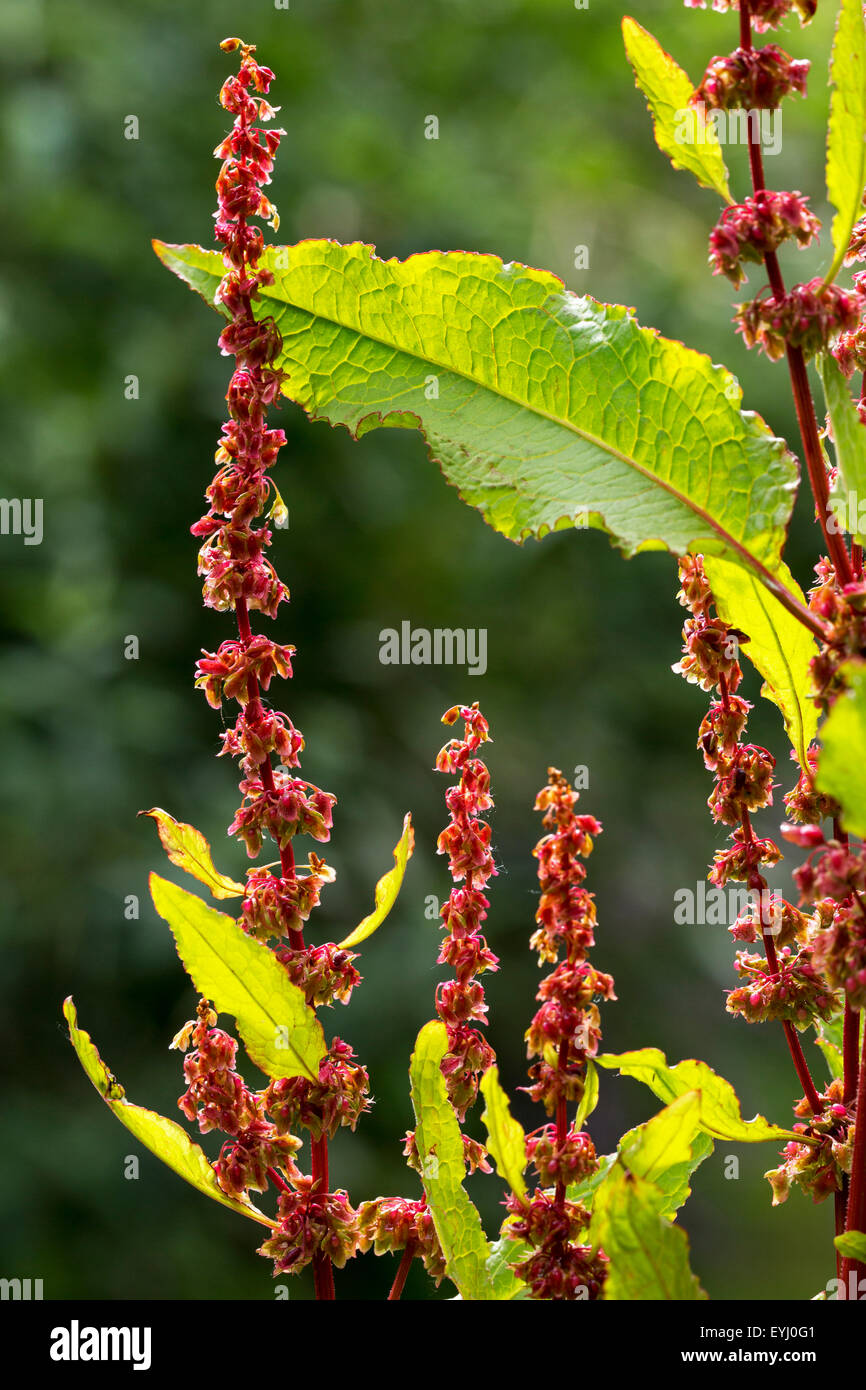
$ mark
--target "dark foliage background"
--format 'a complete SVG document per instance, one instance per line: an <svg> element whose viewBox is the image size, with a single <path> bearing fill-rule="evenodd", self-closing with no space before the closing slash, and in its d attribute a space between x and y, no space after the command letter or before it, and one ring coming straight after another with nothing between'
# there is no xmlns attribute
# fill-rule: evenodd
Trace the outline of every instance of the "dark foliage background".
<svg viewBox="0 0 866 1390"><path fill-rule="evenodd" d="M223 836L236 802L232 765L214 761L220 722L190 685L194 658L229 633L228 618L202 610L190 527L209 479L229 366L216 350L217 320L152 257L149 238L210 242L215 146L227 124L215 98L230 63L217 42L239 31L275 70L285 138L273 187L286 243L311 235L368 240L389 257L434 247L482 250L556 270L572 288L636 307L640 319L732 365L752 407L793 440L794 421L783 370L746 354L730 325L731 288L708 275L705 246L718 202L660 156L621 48L619 5L593 0L585 12L562 0L303 0L177 5L164 0L5 0L1 10L6 272L0 290L3 369L3 495L45 498L44 544L1 539L6 645L0 675L4 735L2 825L4 1135L0 1195L3 1276L43 1277L47 1298L272 1298L270 1263L256 1256L257 1230L193 1193L144 1152L137 1182L123 1177L134 1142L96 1099L66 1042L59 1007L67 993L132 1099L174 1115L181 1060L165 1048L195 999L147 895L147 870L166 867L151 824L135 814L156 803L203 829L225 870L243 873L243 853ZM608 1050L658 1044L672 1060L699 1055L736 1083L747 1116L759 1109L785 1124L795 1087L780 1029L750 1029L723 1011L733 949L724 928L674 925L674 891L697 884L722 836L703 809L710 787L694 745L706 698L671 674L681 630L673 560L657 553L625 563L600 534L563 534L518 548L497 536L447 488L414 434L384 430L357 443L284 407L289 443L279 482L292 514L273 556L293 595L276 631L297 646L296 678L281 701L308 738L304 774L340 798L330 858L340 874L319 918L320 939L340 936L367 911L407 808L416 816L418 845L397 910L363 951L364 986L325 1022L351 1042L370 1069L377 1105L358 1130L334 1143L333 1173L354 1199L417 1189L399 1145L410 1123L407 1064L416 1031L431 1016L439 936L424 899L448 893L447 873L434 852L447 780L430 771L449 704L480 699L491 723L497 862L489 935L503 968L489 980L490 1035L511 1093L525 1080L523 1043L539 972L527 947L535 907L533 798L549 764L591 769L582 804L606 825L589 868L600 911L597 965L615 973L620 1002L603 1010ZM797 1194L777 1212L761 1174L776 1161L771 1148L739 1149L740 1179L725 1178L725 1145L699 1170L684 1218L699 1275L712 1298L810 1298L830 1276L831 1204L815 1209ZM783 45L814 60L810 100L785 106L783 152L767 165L771 186L802 188L823 217L823 138L831 15L826 4L810 31L789 24ZM378 664L378 631L408 618L415 626L488 628L488 674ZM697 79L709 57L736 45L736 20L662 0L632 0L631 9ZM656 1107L636 1083L607 1076L592 1128L601 1151ZM395 1268L370 1256L338 1277L341 1297L383 1298ZM792 779L778 712L762 703L750 728L779 758L780 796ZM788 553L802 583L815 556L808 502L799 500ZM496 1178L471 1181L490 1230L500 1217ZM746 192L744 150L729 150L735 194ZM821 258L802 252L788 275L808 279ZM123 919L127 894L141 898L140 920ZM590 269L574 270L574 246L589 246ZM421 1298L434 1296L416 1270L408 1293ZM424 140L426 115L439 116L439 141ZM126 375L139 376L140 399L124 399ZM139 637L139 660L124 660L126 636ZM128 114L139 117L138 141L123 138ZM530 1128L542 1119L519 1099L516 1108ZM302 1278L290 1295L312 1297Z"/></svg>

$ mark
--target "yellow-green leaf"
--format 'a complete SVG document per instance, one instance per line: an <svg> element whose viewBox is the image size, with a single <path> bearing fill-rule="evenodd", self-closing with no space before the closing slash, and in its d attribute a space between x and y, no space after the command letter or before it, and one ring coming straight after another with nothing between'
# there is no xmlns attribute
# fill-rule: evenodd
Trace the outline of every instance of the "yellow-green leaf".
<svg viewBox="0 0 866 1390"><path fill-rule="evenodd" d="M486 1263L486 1272L494 1287L496 1300L519 1301L530 1301L531 1295L526 1283L516 1278L512 1271L512 1266L531 1254L531 1247L521 1240L510 1239L505 1233L509 1224L515 1219L509 1216L503 1224L501 1237L490 1245L490 1254Z"/></svg>
<svg viewBox="0 0 866 1390"><path fill-rule="evenodd" d="M587 1058L584 1083L584 1090L580 1100L575 1118L575 1125L578 1130L582 1129L586 1120L594 1111L598 1103L599 1093L599 1086L598 1071L592 1058Z"/></svg>
<svg viewBox="0 0 866 1390"><path fill-rule="evenodd" d="M440 1065L448 1046L446 1027L437 1020L426 1024L419 1033L410 1068L412 1102L416 1119L416 1139L427 1201L446 1261L447 1274L464 1300L485 1301L516 1297L518 1282L504 1263L486 1264L494 1253L484 1234L479 1213L463 1188L465 1169L461 1132L454 1110L450 1103Z"/></svg>
<svg viewBox="0 0 866 1390"><path fill-rule="evenodd" d="M688 1162L691 1157L691 1144L700 1126L701 1103L700 1091L689 1091L684 1093L645 1123L622 1137L619 1146L620 1158L629 1171L656 1184L662 1173L672 1166Z"/></svg>
<svg viewBox="0 0 866 1390"><path fill-rule="evenodd" d="M849 1231L835 1237L834 1242L835 1246L845 1258L852 1259L866 1264L866 1233L855 1231Z"/></svg>
<svg viewBox="0 0 866 1390"><path fill-rule="evenodd" d="M667 1104L690 1091L700 1092L699 1124L702 1130L713 1138L742 1142L757 1142L802 1138L791 1131L775 1126L759 1115L748 1121L742 1118L740 1103L731 1084L717 1074L705 1063L689 1058L672 1067L668 1066L664 1053L654 1048L645 1048L620 1054L607 1054L596 1057L597 1065L640 1080L658 1097Z"/></svg>
<svg viewBox="0 0 866 1390"><path fill-rule="evenodd" d="M661 1194L654 1184L617 1165L597 1191L588 1238L595 1247L601 1247L610 1260L603 1295L604 1301L693 1301L707 1297L689 1266L689 1242L685 1232L661 1214Z"/></svg>
<svg viewBox="0 0 866 1390"><path fill-rule="evenodd" d="M157 1157L193 1187L230 1209L270 1228L276 1224L249 1201L235 1200L224 1193L218 1184L212 1167L204 1152L175 1121L127 1101L123 1089L103 1061L89 1034L78 1027L76 1007L71 996L64 1001L63 1012L69 1027L69 1037L85 1073L109 1108L125 1127Z"/></svg>
<svg viewBox="0 0 866 1390"><path fill-rule="evenodd" d="M827 279L832 281L842 264L854 224L862 210L861 200L866 179L866 74L863 67L866 44L862 0L842 0L831 57L832 89L828 132L826 173L828 197L837 210L832 225L834 257Z"/></svg>
<svg viewBox="0 0 866 1390"><path fill-rule="evenodd" d="M691 172L701 185L715 191L728 203L732 201L727 178L727 172L713 124L702 126L699 114L688 105L695 86L686 74L650 33L629 16L622 21L623 36L627 55L635 73L637 85L646 98L652 116L655 138L660 150L668 156L675 168ZM698 137L694 141L683 138L691 132ZM684 120L685 113L690 113L691 120Z"/></svg>
<svg viewBox="0 0 866 1390"><path fill-rule="evenodd" d="M363 919L348 937L340 943L341 950L352 948L372 935L390 912L400 891L408 860L412 855L414 847L414 832L411 821L411 816L408 812L404 818L402 835L393 853L395 863L393 868L378 881L375 891L375 904L373 912Z"/></svg>
<svg viewBox="0 0 866 1390"><path fill-rule="evenodd" d="M844 1024L843 1015L829 1020L814 1019L815 1036L814 1041L821 1051L829 1069L831 1079L842 1079L844 1075L843 1042L843 1030Z"/></svg>
<svg viewBox="0 0 866 1390"><path fill-rule="evenodd" d="M812 711L803 702L811 638L793 632L799 620L782 615L785 605L814 623L781 559L797 481L797 462L757 415L742 409L742 391L725 367L639 324L631 310L570 293L551 273L464 252L429 252L399 260L380 260L370 246L310 240L293 247L270 247L262 260L275 278L256 301L255 313L273 317L284 339L278 363L287 375L282 389L314 418L346 426L356 438L380 426L419 428L447 480L496 530L517 543L566 528L604 528L627 555L659 548L725 558L730 568L718 571L719 602L744 609L751 640L746 648L784 712L800 757ZM155 243L160 259L211 304L224 269L217 252ZM754 578L737 589L725 578L736 565ZM752 593L755 579L771 593L763 608Z"/></svg>
<svg viewBox="0 0 866 1390"><path fill-rule="evenodd" d="M210 845L204 835L193 826L179 822L161 808L156 807L138 814L149 816L155 820L161 842L167 853L169 860L207 886L216 899L226 899L243 895L246 887L216 870L212 860Z"/></svg>
<svg viewBox="0 0 866 1390"><path fill-rule="evenodd" d="M845 830L860 837L866 836L866 662L849 661L840 669L848 687L835 701L822 729L821 738L822 748L816 780L818 788L836 799L841 807L840 821Z"/></svg>
<svg viewBox="0 0 866 1390"><path fill-rule="evenodd" d="M726 557L706 555L704 563L720 617L747 634L749 639L740 648L766 680L761 693L778 706L782 713L787 733L801 767L807 769L806 752L817 731L818 715L811 693L810 659L817 653L816 643L809 632L750 571ZM774 578L800 603L805 603L804 594L783 561L773 565Z"/></svg>
<svg viewBox="0 0 866 1390"><path fill-rule="evenodd" d="M523 1175L526 1165L525 1144L525 1133L520 1123L511 1115L509 1099L498 1080L498 1066L492 1065L481 1078L480 1089L486 1102L481 1118L488 1131L487 1147L494 1159L499 1173L514 1194L522 1199L526 1193L526 1186Z"/></svg>
<svg viewBox="0 0 866 1390"><path fill-rule="evenodd" d="M653 1182L662 1195L659 1211L662 1216L673 1217L691 1193L690 1179L695 1170L713 1151L715 1141L699 1128L701 1100L700 1092L686 1092L650 1120L623 1135L619 1144L619 1156L622 1164L632 1172Z"/></svg>
<svg viewBox="0 0 866 1390"><path fill-rule="evenodd" d="M866 427L861 421L844 374L830 353L822 353L817 360L826 403L832 426L833 442L837 472L836 485L831 496L832 514L828 519L829 525L850 533L861 543L866 539L866 527L860 527L861 512L866 502Z"/></svg>
<svg viewBox="0 0 866 1390"><path fill-rule="evenodd" d="M313 1010L307 1005L303 992L290 982L282 966L266 946L245 933L235 921L174 884L151 873L150 888L156 910L170 926L182 962L200 994L213 1002L216 1009L234 1016L249 1058L271 1078L302 1076L317 1082L319 1064L327 1051L322 1029Z"/></svg>

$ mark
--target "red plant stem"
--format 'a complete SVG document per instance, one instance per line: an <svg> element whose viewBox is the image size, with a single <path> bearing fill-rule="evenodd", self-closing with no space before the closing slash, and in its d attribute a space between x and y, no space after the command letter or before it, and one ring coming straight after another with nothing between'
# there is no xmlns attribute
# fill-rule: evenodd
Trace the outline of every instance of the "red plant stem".
<svg viewBox="0 0 866 1390"><path fill-rule="evenodd" d="M330 1258L320 1251L313 1255L312 1263L316 1301L335 1301L335 1291L333 1275L333 1269Z"/></svg>
<svg viewBox="0 0 866 1390"><path fill-rule="evenodd" d="M783 1025L789 1049L799 1081L803 1088L805 1097L814 1115L820 1113L822 1105L810 1073L796 1030L791 1022L784 1020Z"/></svg>
<svg viewBox="0 0 866 1390"><path fill-rule="evenodd" d="M313 1188L317 1196L326 1196L329 1190L329 1169L327 1137L323 1134L321 1138L311 1142ZM332 1262L326 1253L319 1251L312 1258L314 1285L317 1300L335 1300L335 1295Z"/></svg>
<svg viewBox="0 0 866 1390"><path fill-rule="evenodd" d="M829 488L803 350L787 345L786 354L795 406L807 469L819 521L829 556L833 563L840 586L851 582L853 577L851 564L841 533L828 530L829 510ZM755 133L752 120L747 119L749 159L753 194L766 189L760 138ZM777 301L786 293L776 252L769 252L764 259L773 295ZM740 48L748 50L752 49L751 18L748 0L740 0Z"/></svg>
<svg viewBox="0 0 866 1390"><path fill-rule="evenodd" d="M860 1016L846 1000L843 1025L843 1103L849 1106L857 1094L858 1047ZM850 1175L842 1174L842 1188L835 1195L836 1236L844 1232L850 1192ZM843 1279L843 1261L841 1253L837 1251L837 1278Z"/></svg>
<svg viewBox="0 0 866 1390"><path fill-rule="evenodd" d="M817 1114L823 1109L815 1086L796 1030L790 1021L783 1020L783 1028L793 1063L805 1097L813 1113ZM753 869L748 882L749 889L757 894L762 938L771 975L779 975L778 960L774 938L768 930L770 923L765 923L767 882L757 869ZM749 843L754 839L748 810L742 809L742 823L745 839Z"/></svg>
<svg viewBox="0 0 866 1390"><path fill-rule="evenodd" d="M829 556L833 563L838 583L842 586L852 582L853 575L849 558L841 532L828 530L829 510L829 486L818 434L818 428L802 349L789 347L786 351L799 426L811 485L819 520Z"/></svg>
<svg viewBox="0 0 866 1390"><path fill-rule="evenodd" d="M560 1150L566 1142L568 1132L568 1126L567 1107L565 1099L560 1096L557 1101L556 1114L556 1138L557 1146ZM560 1044L557 1064L559 1072L565 1072L568 1064L570 1047L570 1038L564 1038ZM565 1201L566 1187L564 1181L560 1178L557 1183L555 1194L555 1205L562 1210Z"/></svg>
<svg viewBox="0 0 866 1390"><path fill-rule="evenodd" d="M277 1171L272 1167L268 1167L266 1171L270 1180L277 1189L284 1193L291 1193L292 1190Z"/></svg>
<svg viewBox="0 0 866 1390"><path fill-rule="evenodd" d="M844 1014L843 1029L843 1101L847 1105L853 1101L857 1093L858 1054L859 1050L859 1013L853 1010L846 999ZM849 836L843 829L838 818L833 818L833 837L842 845L847 847L849 843ZM865 911L858 895L856 895L862 912Z"/></svg>
<svg viewBox="0 0 866 1390"><path fill-rule="evenodd" d="M852 538L851 550L852 566L856 580L863 577L863 547ZM861 375L860 405L861 411L861 420L866 418L866 370Z"/></svg>
<svg viewBox="0 0 866 1390"><path fill-rule="evenodd" d="M404 1250L398 1271L386 1301L398 1301L401 1297L411 1265L416 1253L417 1243L411 1239Z"/></svg>
<svg viewBox="0 0 866 1390"><path fill-rule="evenodd" d="M851 1008L850 1003L846 999L843 1023L843 1103L848 1106L857 1097L859 1025L860 1014ZM841 1190L835 1194L836 1236L844 1232L850 1194L850 1176L843 1173ZM838 819L833 819L833 836L841 844L847 846L849 839ZM843 1269L844 1262L841 1252L836 1252L837 1278L845 1280Z"/></svg>
<svg viewBox="0 0 866 1390"><path fill-rule="evenodd" d="M857 1090L858 1102L855 1112L855 1132L846 1226L847 1231L866 1232L866 1102L866 1030L864 1030L864 1039ZM852 1277L858 1282L866 1273L864 1262L846 1257L842 1262L842 1274L845 1296L849 1295L848 1284Z"/></svg>
<svg viewBox="0 0 866 1390"><path fill-rule="evenodd" d="M323 1134L320 1139L312 1141L312 1192L318 1199L329 1194L329 1166L327 1137ZM331 1300L335 1299L332 1261L326 1253L320 1251L312 1258L316 1299ZM240 641L246 649L253 639L246 600L242 594L235 601L235 611ZM263 713L259 683L254 673L247 676L247 717L254 723ZM294 880L297 876L293 849L290 841L279 847L282 878ZM257 768L262 787L266 793L275 793L276 787L270 753ZM240 312L235 315L235 322L253 326L255 322L250 293L240 294ZM290 929L289 934L290 947L295 950L304 950L304 938L302 929ZM278 1190L286 1194L292 1190L273 1167L268 1167L268 1175ZM251 266L246 249L240 252L240 272L248 284ZM245 108L236 124L243 134L248 133L249 119ZM242 212L236 218L239 237L247 228L247 219ZM247 156L245 152L238 163L243 171L247 166Z"/></svg>

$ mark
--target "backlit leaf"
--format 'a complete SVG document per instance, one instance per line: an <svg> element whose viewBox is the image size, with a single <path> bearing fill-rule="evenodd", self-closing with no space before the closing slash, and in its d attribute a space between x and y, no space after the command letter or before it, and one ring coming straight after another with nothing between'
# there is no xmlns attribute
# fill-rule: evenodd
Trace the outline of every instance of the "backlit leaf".
<svg viewBox="0 0 866 1390"><path fill-rule="evenodd" d="M713 1151L714 1141L700 1129L701 1096L698 1091L685 1093L648 1121L623 1135L618 1146L620 1162L632 1172L651 1181L663 1195L659 1214L673 1217L691 1193L690 1179L695 1170Z"/></svg>
<svg viewBox="0 0 866 1390"><path fill-rule="evenodd" d="M340 949L350 949L369 937L387 917L398 896L405 872L407 863L413 852L414 846L414 832L411 822L411 816L407 813L404 819L402 836L393 852L395 866L378 881L375 891L375 906L373 912L363 919L349 936L340 943Z"/></svg>
<svg viewBox="0 0 866 1390"><path fill-rule="evenodd" d="M598 1071L592 1058L587 1058L586 1062L584 1090L580 1100L575 1118L575 1125L578 1130L582 1129L587 1118L593 1113L597 1106L599 1097L599 1086Z"/></svg>
<svg viewBox="0 0 866 1390"><path fill-rule="evenodd" d="M750 593L743 626L752 636L747 651L781 703L799 754L804 737L796 704L807 681L801 641L793 643L778 607L802 600L780 558L797 480L797 463L756 414L740 410L741 392L731 373L708 358L639 325L632 311L568 292L556 276L486 255L436 251L383 262L368 245L312 240L267 250L262 262L276 277L255 302L256 315L273 317L284 339L279 364L288 374L283 390L312 417L343 425L357 438L382 425L419 429L448 481L504 536L518 542L573 526L605 529L626 554L657 548L722 557L751 574L773 594L763 615ZM224 268L218 252L154 243L162 261L211 303ZM744 589L716 576L719 598L738 625ZM781 670L779 647L790 655L791 674Z"/></svg>
<svg viewBox="0 0 866 1390"><path fill-rule="evenodd" d="M713 1138L742 1142L759 1142L799 1137L792 1132L771 1124L760 1115L749 1121L742 1119L740 1103L731 1084L719 1076L705 1063L690 1058L670 1067L661 1051L653 1047L619 1054L607 1054L596 1057L597 1065L640 1080L659 1098L667 1104L690 1091L700 1092L699 1122L701 1129Z"/></svg>
<svg viewBox="0 0 866 1390"><path fill-rule="evenodd" d="M245 893L245 886L218 872L213 864L210 845L205 836L194 827L180 822L159 807L138 813L155 819L161 842L171 862L193 876L208 887L215 898L224 899L241 896Z"/></svg>
<svg viewBox="0 0 866 1390"><path fill-rule="evenodd" d="M829 1069L831 1079L842 1079L844 1075L843 1040L844 1016L841 1014L831 1020L814 1019L815 1035L814 1041L821 1051Z"/></svg>
<svg viewBox="0 0 866 1390"><path fill-rule="evenodd" d="M69 1027L69 1037L86 1074L108 1107L127 1129L157 1157L192 1186L219 1203L265 1226L274 1227L275 1223L250 1202L229 1198L219 1186L212 1167L204 1152L175 1121L127 1101L122 1088L103 1061L89 1034L78 1027L76 1008L71 996L64 1001L63 1012Z"/></svg>
<svg viewBox="0 0 866 1390"><path fill-rule="evenodd" d="M810 660L817 652L817 645L809 632L750 571L725 557L707 556L705 566L720 618L746 633L749 639L741 648L766 680L761 693L780 708L789 738L801 767L807 769L806 752L817 731L818 715L814 702L810 697L811 685ZM775 571L776 577L797 601L805 602L801 588L781 561Z"/></svg>
<svg viewBox="0 0 866 1390"><path fill-rule="evenodd" d="M618 1165L597 1192L589 1234L591 1243L602 1248L610 1261L604 1291L604 1301L692 1301L707 1297L689 1266L689 1242L685 1232L662 1215L659 1189L646 1179L636 1176Z"/></svg>
<svg viewBox="0 0 866 1390"><path fill-rule="evenodd" d="M862 213L861 199L866 181L866 71L864 64L866 49L862 0L842 0L831 58L832 89L828 132L826 173L828 197L837 210L832 225L834 260L827 279L833 279L842 263L855 221Z"/></svg>
<svg viewBox="0 0 866 1390"><path fill-rule="evenodd" d="M622 27L626 52L636 76L636 84L646 97L652 117L655 137L660 150L668 156L675 168L691 172L701 185L715 191L728 202L732 202L720 146L712 122L702 126L698 114L688 105L694 89L692 81L650 33L630 17L624 17ZM686 112L690 112L691 120L683 120ZM694 133L692 141L682 137Z"/></svg>
<svg viewBox="0 0 866 1390"><path fill-rule="evenodd" d="M866 426L861 422L844 375L833 357L827 352L817 358L833 434L833 445L838 472L836 486L831 497L834 514L830 521L862 542L865 532L859 528L860 511L866 504Z"/></svg>
<svg viewBox="0 0 866 1390"><path fill-rule="evenodd" d="M848 687L835 701L821 731L822 746L816 783L819 789L835 798L841 805L840 825L847 831L861 837L866 836L866 664L850 661L840 668Z"/></svg>
<svg viewBox="0 0 866 1390"><path fill-rule="evenodd" d="M448 1277L453 1281L464 1300L489 1300L516 1296L506 1291L517 1282L505 1264L495 1263L498 1285L486 1268L492 1252L484 1233L479 1213L464 1190L465 1167L461 1132L454 1110L450 1103L440 1065L448 1046L446 1027L437 1020L424 1025L418 1036L410 1067L412 1102L416 1120L416 1138L426 1196L446 1262Z"/></svg>
<svg viewBox="0 0 866 1390"><path fill-rule="evenodd" d="M855 1231L848 1231L834 1238L834 1244L841 1254L846 1258L866 1263L866 1233Z"/></svg>
<svg viewBox="0 0 866 1390"><path fill-rule="evenodd" d="M509 1239L504 1233L507 1223L503 1223L503 1233L499 1239L490 1245L490 1254L486 1263L486 1270L497 1299L511 1301L529 1301L531 1297L527 1285L513 1275L511 1266L528 1256L531 1252L531 1248L525 1241Z"/></svg>
<svg viewBox="0 0 866 1390"><path fill-rule="evenodd" d="M322 1029L313 1010L307 1006L303 992L289 981L284 969L269 948L244 932L233 919L175 885L151 873L150 888L156 910L170 926L182 962L200 995L212 1001L216 1011L234 1016L249 1058L271 1078L302 1076L317 1082L319 1064L327 1051Z"/></svg>
<svg viewBox="0 0 866 1390"><path fill-rule="evenodd" d="M486 1103L481 1118L488 1131L487 1147L494 1159L499 1173L514 1194L522 1198L526 1193L526 1185L523 1175L526 1166L525 1145L525 1133L520 1123L511 1115L508 1097L498 1081L498 1067L494 1065L485 1072L480 1083L480 1089Z"/></svg>

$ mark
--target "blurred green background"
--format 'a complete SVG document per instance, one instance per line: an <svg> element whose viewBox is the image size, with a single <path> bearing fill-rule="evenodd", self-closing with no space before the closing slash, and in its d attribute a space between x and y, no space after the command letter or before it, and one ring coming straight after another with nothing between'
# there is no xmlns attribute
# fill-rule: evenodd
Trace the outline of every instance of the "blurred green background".
<svg viewBox="0 0 866 1390"><path fill-rule="evenodd" d="M0 291L4 393L3 495L44 498L43 545L3 537L2 969L4 1134L0 1210L3 1276L42 1277L47 1298L273 1298L270 1262L256 1256L257 1230L194 1193L135 1144L90 1089L66 1040L59 1007L67 993L132 1100L175 1115L181 1058L165 1049L196 1000L147 895L147 871L167 867L144 808L159 804L206 832L225 871L243 874L244 853L223 835L236 803L232 764L214 761L221 719L191 687L194 659L231 632L227 618L202 609L190 527L210 477L229 366L216 350L217 319L154 259L150 238L211 243L215 146L228 126L215 97L232 64L217 43L238 31L278 73L273 95L286 130L272 190L286 243L311 235L371 241L385 257L433 248L482 250L556 271L572 289L636 307L640 319L732 366L749 406L793 440L794 419L784 370L745 352L730 326L732 290L706 270L706 237L719 203L661 157L621 47L619 6L605 0L417 0L202 1L4 0L0 9L6 270ZM424 899L448 894L447 870L434 853L447 780L431 771L448 705L479 699L491 723L496 862L488 936L503 965L487 982L491 1037L510 1093L526 1080L523 1038L539 974L528 946L535 906L533 798L549 764L591 772L581 804L606 826L589 866L601 920L595 962L616 975L619 1002L603 1008L607 1050L659 1045L671 1059L699 1055L736 1083L745 1109L788 1123L795 1085L781 1030L751 1028L724 1013L733 949L724 927L674 925L674 891L697 884L723 835L703 807L711 787L694 744L707 699L672 674L681 628L673 560L659 553L625 563L600 534L562 534L518 548L497 536L446 487L415 434L384 430L357 443L285 405L280 421L290 436L277 479L292 513L289 533L277 533L273 559L293 594L276 631L297 646L296 679L277 696L307 737L304 774L340 799L329 858L339 873L317 921L317 939L338 938L367 911L407 809L416 817L417 847L397 909L362 952L363 986L323 1021L351 1043L370 1070L376 1108L333 1146L333 1176L355 1202L380 1193L418 1194L399 1142L412 1121L406 1067L416 1031L432 1015L439 934ZM776 1162L774 1148L721 1146L698 1173L683 1218L701 1280L713 1299L811 1298L830 1277L831 1203L814 1209L798 1192L777 1212L762 1173ZM810 30L789 22L780 40L795 56L813 58L810 99L785 105L783 153L767 162L770 187L799 187L825 219L822 160L832 13L825 4ZM488 673L379 665L378 631L407 619L416 626L488 628ZM686 10L674 0L631 0L631 8L697 81L709 57L735 47L736 17ZM600 1152L657 1107L637 1083L605 1075L592 1129ZM792 771L778 713L765 703L752 714L751 737L777 754L781 787L761 829L772 834ZM339 1297L384 1298L396 1261L367 1256L338 1276ZM804 584L816 554L807 500L798 501L788 556ZM501 1215L499 1179L471 1180L490 1230ZM826 250L787 256L789 279L814 275ZM728 150L735 195L746 193L745 152ZM435 1295L415 1269L407 1297L449 1297L448 1283ZM543 1118L519 1096L514 1105L528 1128ZM141 1153L139 1180L124 1179L125 1154ZM724 1178L727 1152L739 1153L740 1179ZM311 1298L307 1276L290 1283L291 1298ZM140 920L123 918L128 894L140 897ZM139 660L123 659L126 636L139 638ZM439 141L423 138L429 114L439 117ZM139 399L124 399L127 375L139 377ZM589 269L573 269L579 245L589 247ZM124 138L126 116L138 117L139 139Z"/></svg>

